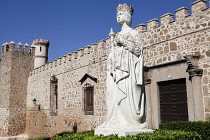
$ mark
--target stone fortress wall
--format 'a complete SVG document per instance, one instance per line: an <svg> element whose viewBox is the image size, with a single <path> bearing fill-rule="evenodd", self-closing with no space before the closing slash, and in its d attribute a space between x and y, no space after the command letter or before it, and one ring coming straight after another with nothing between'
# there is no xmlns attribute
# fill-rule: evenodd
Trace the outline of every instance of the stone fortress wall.
<svg viewBox="0 0 210 140"><path fill-rule="evenodd" d="M26 106L27 88L29 72L33 70L34 56L34 52L32 48L29 50L29 45L25 44L23 50L22 48L22 44L20 43L17 44L17 50L15 47L15 43L13 42L9 42L11 43L6 43L2 45L2 53L1 64L2 64L0 76L0 131L0 136L12 136L20 134L25 132L26 122Z"/></svg>
<svg viewBox="0 0 210 140"><path fill-rule="evenodd" d="M205 118L203 119L207 121L210 116L210 78L209 80L210 74L210 63L209 65L210 59L210 8L206 7L206 0L198 0L191 4L191 15L188 14L188 9L184 7L177 9L175 15L175 21L172 14L168 13L160 17L160 27L158 24L158 20L154 19L147 22L147 31L145 25L139 25L135 28L141 32L142 32L142 40L144 47L144 54L145 66L151 67L167 63L184 59L184 56L189 55L199 55L198 68L203 70L203 74L201 78L201 83L202 99L199 103L202 107L204 114L204 116L197 120L202 120L201 118ZM165 75L161 73L160 75Z"/></svg>
<svg viewBox="0 0 210 140"><path fill-rule="evenodd" d="M78 131L81 131L93 129L99 125L105 120L106 114L106 100L105 96L106 88L106 62L110 49L110 38L98 42L85 47L78 50L39 67L34 69L34 54L35 50L31 48L31 53L27 53L29 48L26 44L24 53L18 46L18 51L14 51L14 43L4 44L3 50L9 46L8 51L4 51L2 59L1 57L2 68L0 78L0 102L1 108L0 123L2 127L0 130L0 136L10 136L20 134L24 132L32 138L52 136L59 133L74 131L72 130L76 123ZM166 14L160 17L160 26L158 20L154 19L147 22L147 25L141 24L135 27L141 34L142 40L144 47L144 53L145 67L153 67L168 63L172 63L177 61L184 60L184 56L189 55L199 55L198 68L203 70L201 81L201 99L199 103L203 112L201 120L206 120L210 115L210 98L209 94L210 88L209 75L210 69L209 65L210 57L210 9L206 7L206 0L198 0L191 4L192 15L188 15L188 9L183 7L176 10L174 19L172 14ZM85 115L84 110L84 88L88 84L94 86L94 111L93 115ZM56 114L51 114L50 110L51 102L51 78L55 76L58 80L58 108ZM152 128L158 128L158 122L153 125L148 125ZM152 93L145 93L151 98L155 98ZM32 104L35 98L37 101L37 105ZM164 76L164 73L160 73L160 76ZM155 119L151 117L151 122ZM190 118L192 121L197 119ZM95 82L93 79L97 79Z"/></svg>
<svg viewBox="0 0 210 140"><path fill-rule="evenodd" d="M104 121L106 113L105 89L106 81L106 60L109 48L104 40L97 43L90 45L55 60L33 70L30 74L28 82L27 110L27 133L30 137L45 136L52 136L58 133L67 132L71 132L76 121L78 131L81 131L93 129ZM94 86L94 115L85 115L84 110L84 93L83 88L86 82ZM58 108L57 115L50 115L50 93L52 92L50 88L50 80L53 75L58 79ZM93 81L89 78L85 79L84 83L79 82L86 74L90 75L95 78L97 78L97 82ZM37 100L37 104L41 105L40 109L39 111L32 101L35 97Z"/></svg>
<svg viewBox="0 0 210 140"><path fill-rule="evenodd" d="M103 40L66 55L36 69L31 72L28 82L27 113L27 132L30 137L45 136L51 136L57 133L72 131L75 122L77 122L79 131L88 130L93 129L104 121L106 114L105 92L106 88L106 61L110 46L110 39ZM188 15L188 9L183 7L176 10L175 13L175 21L172 14L168 13L160 17L160 26L158 20L154 19L147 22L147 26L143 24L136 26L136 28L141 34L144 47L145 62L145 66L150 67L184 59L184 56L191 54L200 55L199 64L199 68L203 69L202 84L203 105L204 109L205 121L210 115L209 104L210 100L209 93L210 89L209 78L209 73L210 69L208 64L210 60L210 35L209 31L210 27L210 9L206 7L206 0L199 0L191 4L192 15ZM94 96L94 115L84 115L83 85L81 84L80 79L86 74L88 74L98 79L96 83L90 80L86 81L95 85ZM49 112L50 108L50 79L52 76L56 76L58 80L58 112L57 116L50 116ZM37 110L31 101L36 98L41 106L41 110Z"/></svg>

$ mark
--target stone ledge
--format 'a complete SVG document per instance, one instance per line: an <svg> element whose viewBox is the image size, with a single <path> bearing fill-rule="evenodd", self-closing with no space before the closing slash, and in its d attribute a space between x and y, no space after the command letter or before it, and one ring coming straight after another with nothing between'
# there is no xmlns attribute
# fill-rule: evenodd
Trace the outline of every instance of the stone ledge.
<svg viewBox="0 0 210 140"><path fill-rule="evenodd" d="M95 135L99 135L101 134L105 136L112 134L118 134L118 136L124 136L131 135L135 135L139 133L153 133L154 130L150 129L145 129L133 130L129 130L125 129L127 130L123 129L125 130L121 129L123 130L117 129L104 129L99 128L95 129L94 133Z"/></svg>
<svg viewBox="0 0 210 140"><path fill-rule="evenodd" d="M0 137L0 140L28 140L29 138L29 136L27 135L22 134L17 136L4 137Z"/></svg>

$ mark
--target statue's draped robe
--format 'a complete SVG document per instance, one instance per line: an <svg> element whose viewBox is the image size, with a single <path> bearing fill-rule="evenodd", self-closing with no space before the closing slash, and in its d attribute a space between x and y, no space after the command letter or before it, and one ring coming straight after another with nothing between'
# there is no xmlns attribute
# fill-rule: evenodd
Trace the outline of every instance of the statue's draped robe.
<svg viewBox="0 0 210 140"><path fill-rule="evenodd" d="M143 87L143 61L142 46L140 40L139 33L137 36L133 36L132 32L138 32L133 29L125 35L119 33L115 36L115 40L121 40L125 42L125 45L117 45L113 48L112 48L108 58L107 70L107 92L106 96L107 108L107 120L99 127L102 128L125 129L142 129L147 127L145 116L145 95ZM134 53L135 48L141 50L139 54Z"/></svg>

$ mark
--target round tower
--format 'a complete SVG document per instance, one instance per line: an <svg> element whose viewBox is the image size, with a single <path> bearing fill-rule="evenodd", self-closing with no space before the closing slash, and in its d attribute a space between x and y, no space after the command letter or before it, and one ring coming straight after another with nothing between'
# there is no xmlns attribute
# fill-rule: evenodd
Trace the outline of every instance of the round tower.
<svg viewBox="0 0 210 140"><path fill-rule="evenodd" d="M37 68L38 67L46 64L48 59L48 53L49 41L44 39L37 39L33 40L32 46L30 46L35 48L35 57L34 64L34 68Z"/></svg>

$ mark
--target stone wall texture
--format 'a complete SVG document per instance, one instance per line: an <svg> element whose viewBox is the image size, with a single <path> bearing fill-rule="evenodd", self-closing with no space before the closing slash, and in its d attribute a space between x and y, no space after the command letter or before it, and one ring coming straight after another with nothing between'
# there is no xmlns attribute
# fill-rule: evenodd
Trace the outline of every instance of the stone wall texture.
<svg viewBox="0 0 210 140"><path fill-rule="evenodd" d="M93 129L100 124L105 120L106 110L105 92L106 78L106 60L109 50L107 46L105 41L99 41L99 42L86 47L70 54L68 54L34 70L30 73L31 75L28 82L27 110L27 134L31 137L44 136L42 137L52 136L57 133L72 132L76 122L77 126L77 130L80 131L89 130ZM84 83L91 84L94 88L94 111L93 115L85 115L84 108L84 94L83 87ZM50 80L53 75L58 79L58 108L57 115L50 115ZM87 77L83 83L79 82L86 74L90 75L98 80L96 82L91 79ZM36 105L35 107L32 101L35 97L38 105L40 103L40 109L39 111Z"/></svg>
<svg viewBox="0 0 210 140"><path fill-rule="evenodd" d="M33 70L34 56L34 51L28 52L26 47L24 53L18 46L18 51L14 51L14 43L4 44L3 51L3 55L1 59L2 64L0 78L0 136L13 136L23 133L28 134L30 138L45 137L50 137L60 133L71 132L75 130L80 131L91 130L103 123L106 118L106 67L107 59L110 49L110 38L98 42L85 47L64 56L37 68ZM210 8L206 8L206 0L198 0L191 4L192 15L188 15L188 8L182 7L175 11L175 19L172 14L168 13L161 16L160 20L154 19L147 22L147 25L141 24L135 27L140 32L144 48L144 64L147 68L176 61L183 60L185 55L199 55L198 68L203 70L203 74L201 77L201 82L203 109L205 121L210 117L210 38ZM93 115L85 115L84 106L84 87L89 84L94 87L94 110ZM51 113L52 97L51 78L55 76L58 80L58 87L57 112ZM35 98L37 102L36 105L32 102ZM6 52L7 45L10 46ZM85 80L81 82L81 79ZM151 98L153 97L151 92Z"/></svg>
<svg viewBox="0 0 210 140"><path fill-rule="evenodd" d="M11 50L3 52L1 60L2 65L0 77L0 125L1 123L0 132L0 136L12 136L20 134L25 132L26 124L26 106L27 88L29 72L33 69L33 54L29 52L16 51L12 49Z"/></svg>
<svg viewBox="0 0 210 140"><path fill-rule="evenodd" d="M181 7L183 13L176 13L176 17L180 17L174 21L170 21L166 24L155 27L147 31L142 31L140 26L135 27L142 32L142 39L144 47L145 62L145 66L153 66L183 59L184 56L193 54L194 55L199 55L200 57L198 64L199 68L203 70L203 76L201 77L202 87L202 92L204 104L204 114L205 120L208 120L210 114L209 110L210 106L209 107L210 101L210 81L209 77L210 77L209 73L210 67L209 68L210 56L209 54L210 50L210 9L206 7L206 2L203 0L198 0L192 4L192 15L187 15L181 18L180 14L183 15L186 9ZM178 11L175 12L180 12L179 8Z"/></svg>
<svg viewBox="0 0 210 140"><path fill-rule="evenodd" d="M76 121L78 131L90 130L93 129L102 123L106 117L106 103L105 99L106 85L106 62L110 47L110 38L106 39L85 47L55 60L45 65L33 70L30 74L28 81L27 110L27 116L26 121L27 127L26 132L31 137L43 137L52 136L59 133L68 132L72 132ZM155 19L149 21L147 27L143 23L135 27L141 34L143 45L144 45L145 65L149 67L184 59L184 56L192 54L196 55L200 55L199 64L199 68L203 69L202 84L202 92L204 104L205 120L210 116L210 81L209 77L210 71L209 63L210 61L210 9L206 7L206 1L202 0L199 0L191 4L192 15L188 15L188 9L183 7L176 10L176 20L173 20L173 15L168 13L160 17L160 25L158 24L159 20ZM80 81L86 73L98 79L96 83L87 78L85 82L94 85L94 115L85 115L84 110L84 95L83 86ZM58 110L56 116L50 116L50 78L55 75L58 80ZM32 101L35 97L41 106L40 110L35 106L34 106Z"/></svg>

